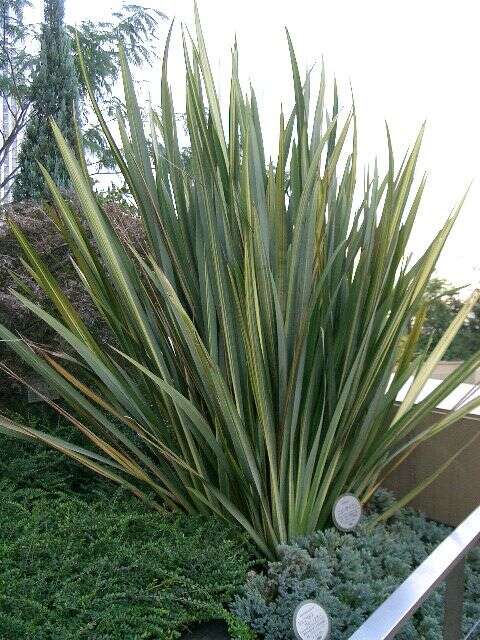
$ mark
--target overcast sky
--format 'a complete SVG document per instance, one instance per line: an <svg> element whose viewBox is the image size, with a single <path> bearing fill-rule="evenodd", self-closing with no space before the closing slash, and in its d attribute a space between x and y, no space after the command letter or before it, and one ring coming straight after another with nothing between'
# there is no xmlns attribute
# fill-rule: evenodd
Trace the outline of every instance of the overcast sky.
<svg viewBox="0 0 480 640"><path fill-rule="evenodd" d="M480 278L479 224L480 210L480 91L480 40L478 33L480 14L477 0L387 2L380 0L315 0L198 0L212 66L219 82L223 100L228 98L227 83L230 61L230 48L236 32L239 45L242 78L255 86L268 148L274 149L280 102L289 107L293 101L284 28L287 24L294 41L300 66L304 69L324 58L328 77L336 76L345 108L349 108L350 82L353 88L359 123L359 143L362 162L370 162L377 156L382 162L385 158L385 120L389 122L398 161L413 140L423 120L428 121L420 168L428 170L429 179L421 216L415 232L414 251L424 245L458 201L469 183L474 180L470 194L439 266L439 274L456 283L477 283ZM119 0L66 0L67 20L73 22L89 17L107 18L112 7L121 6ZM193 3L189 0L142 0L144 4L160 9L173 19L191 25ZM172 44L170 74L178 111L184 111L181 49L178 37ZM154 102L159 93L159 68L147 73ZM161 27L162 39L167 27ZM41 8L41 0L33 0Z"/></svg>

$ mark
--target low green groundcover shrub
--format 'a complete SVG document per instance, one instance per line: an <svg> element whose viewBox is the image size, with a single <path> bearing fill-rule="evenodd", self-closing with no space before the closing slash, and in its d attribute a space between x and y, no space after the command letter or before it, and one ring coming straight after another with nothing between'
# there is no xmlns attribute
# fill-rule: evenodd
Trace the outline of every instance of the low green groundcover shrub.
<svg viewBox="0 0 480 640"><path fill-rule="evenodd" d="M238 627L223 607L244 581L248 566L248 554L243 538L214 519L156 513L135 498L108 486L51 451L6 439L0 451L0 640L75 640L83 638L90 640L170 639L180 637L181 630L196 621L227 616L231 625Z"/></svg>
<svg viewBox="0 0 480 640"><path fill-rule="evenodd" d="M371 516L366 518L355 534L343 534L332 528L298 540L295 544L282 546L280 561L269 563L266 572L258 573L251 572L242 593L235 598L232 610L265 640L289 640L294 638L292 627L292 614L297 604L304 599L317 599L328 611L332 620L332 640L346 640L408 575L449 534L450 528L428 520L422 515L410 509L403 509L385 525L380 524L369 530ZM398 635L399 640L438 640L442 639L443 588L436 591ZM464 633L480 618L480 555L477 551L471 554L466 569L466 591L464 615ZM392 499L387 493L382 492L376 495L372 510L377 512L384 509Z"/></svg>

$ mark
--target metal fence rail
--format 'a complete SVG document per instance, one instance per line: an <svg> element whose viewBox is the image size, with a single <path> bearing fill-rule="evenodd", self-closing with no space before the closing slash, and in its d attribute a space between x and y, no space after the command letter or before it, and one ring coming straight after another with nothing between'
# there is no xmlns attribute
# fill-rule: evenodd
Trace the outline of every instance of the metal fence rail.
<svg viewBox="0 0 480 640"><path fill-rule="evenodd" d="M461 625L463 605L464 579L464 566L466 554L480 541L480 505L454 530L366 621L350 638L350 640L389 640L394 636L442 581L446 581L444 623L443 640L459 640L461 635Z"/></svg>

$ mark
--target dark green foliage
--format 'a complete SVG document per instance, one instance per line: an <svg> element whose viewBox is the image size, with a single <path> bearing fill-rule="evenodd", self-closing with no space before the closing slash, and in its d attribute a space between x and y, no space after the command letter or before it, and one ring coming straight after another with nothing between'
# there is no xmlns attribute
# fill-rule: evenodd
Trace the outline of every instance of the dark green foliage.
<svg viewBox="0 0 480 640"><path fill-rule="evenodd" d="M0 0L0 93L5 96L14 97L21 102L25 92L29 66L31 62L31 54L26 50L25 40L29 33L24 23L23 16L24 10L31 4L26 0Z"/></svg>
<svg viewBox="0 0 480 640"><path fill-rule="evenodd" d="M106 100L112 95L115 84L119 77L118 54L118 41L122 42L125 49L125 53L131 64L138 66L152 63L156 56L155 46L158 42L158 23L167 17L158 10L151 9L135 4L124 4L119 10L110 12L108 21L98 21L85 20L75 26L67 25L67 30L72 46L72 50L79 80L82 96L86 93L85 79L81 75L78 53L75 43L77 35L88 74L88 77L99 100Z"/></svg>
<svg viewBox="0 0 480 640"><path fill-rule="evenodd" d="M242 538L216 520L153 512L138 500L94 479L85 471L53 452L12 440L6 440L0 454L0 639L5 640L101 640L167 639L180 637L180 631L192 622L224 616L238 632L237 638L247 638L243 626L223 609L222 603L229 601L244 579L248 566L246 549ZM28 417L32 427L52 417L48 410L43 417L39 414ZM51 428L65 435L68 426L51 424Z"/></svg>
<svg viewBox="0 0 480 640"><path fill-rule="evenodd" d="M70 180L54 139L49 120L53 117L68 141L73 145L75 144L74 112L77 108L78 84L73 58L64 26L64 0L45 0L44 19L40 40L41 45L39 58L31 90L33 115L29 122L19 156L19 173L14 184L14 198L18 200L29 199L41 199L47 195L43 178L37 163L41 162L55 180L60 188L66 189L70 188Z"/></svg>
<svg viewBox="0 0 480 640"><path fill-rule="evenodd" d="M23 18L24 9L31 4L26 0L0 0L0 96L3 100L4 113L0 119L0 166L2 170L0 177L0 189L4 198L9 194L12 182L17 170L11 159L17 144L18 135L25 127L29 110L28 87L32 62L32 56L26 43L30 30L25 26Z"/></svg>
<svg viewBox="0 0 480 640"><path fill-rule="evenodd" d="M461 307L462 303L458 295L458 289L455 288L444 279L433 278L428 285L426 296L428 303L428 308L419 343L419 348L432 350L438 342L446 329ZM480 304L478 303L473 307L472 312L449 346L444 356L444 360L465 360L480 349Z"/></svg>
<svg viewBox="0 0 480 640"><path fill-rule="evenodd" d="M71 42L77 74L80 84L80 94L82 109L82 118L84 123L83 140L85 147L92 159L91 172L94 175L102 170L115 168L115 162L97 121L91 122L89 110L85 106L86 89L85 80L80 70L79 58L76 43L77 35L81 49L89 80L100 103L108 116L113 117L119 107L124 107L114 93L114 88L119 76L118 53L118 43L122 42L127 57L131 64L139 67L145 64L149 66L156 57L156 46L158 42L158 23L167 17L160 11L144 7L134 3L123 3L121 9L110 12L108 21L94 22L86 19L76 26L67 26L67 31Z"/></svg>
<svg viewBox="0 0 480 640"><path fill-rule="evenodd" d="M41 492L42 496L55 498L59 495L69 495L79 497L88 502L108 497L115 489L83 467L75 464L67 458L59 455L50 449L33 445L17 439L8 439L0 452L0 479L15 486L16 490L30 490L34 492ZM25 419L30 427L41 429L47 424L50 433L54 433L60 437L74 437L80 445L79 435L57 413L46 404L31 405L26 407L17 401L18 412L13 410L8 411L8 416L12 419Z"/></svg>
<svg viewBox="0 0 480 640"><path fill-rule="evenodd" d="M379 525L370 530L366 519L355 534L343 534L334 529L329 529L299 540L294 544L282 547L280 561L269 563L266 573L251 573L242 594L235 598L233 611L266 640L289 640L294 638L292 627L292 615L297 604L304 599L317 599L328 611L332 619L332 640L346 640L409 574L449 533L448 527L429 521L423 515L405 508L385 525ZM415 616L396 637L400 640L441 640L443 587L430 597ZM467 565L464 628L465 633L480 616L480 554L477 549ZM384 510L393 498L381 491L376 498L375 511Z"/></svg>
<svg viewBox="0 0 480 640"><path fill-rule="evenodd" d="M110 11L108 21L96 22L87 19L75 25L65 25L64 34L77 76L79 97L78 106L82 122L84 145L94 169L92 173L112 168L112 157L97 124L84 102L86 87L80 73L76 39L77 34L81 45L89 78L96 96L108 114L113 115L120 102L114 95L114 87L119 75L117 52L119 41L123 41L127 57L133 65L150 64L156 55L157 33L158 22L166 17L160 11L135 4L123 3L119 9ZM42 48L24 46L26 42L35 43L43 39L39 25L26 22L23 18L23 9L31 4L28 0L0 0L0 93L8 97L12 111L8 128L0 120L0 166L4 156L10 149L15 139L23 130L36 110L29 108L35 100L37 76L36 71L42 64L44 53ZM16 171L0 180L0 187L10 187ZM17 192L17 200L22 193Z"/></svg>

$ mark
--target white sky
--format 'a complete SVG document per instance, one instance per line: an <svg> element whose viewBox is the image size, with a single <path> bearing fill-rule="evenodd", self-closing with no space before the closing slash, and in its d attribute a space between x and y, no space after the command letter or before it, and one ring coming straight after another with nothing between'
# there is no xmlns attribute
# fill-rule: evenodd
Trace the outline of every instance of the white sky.
<svg viewBox="0 0 480 640"><path fill-rule="evenodd" d="M227 81L230 64L230 48L236 32L239 45L241 73L246 82L252 81L258 97L267 148L274 150L280 102L288 109L292 102L291 81L284 27L288 26L295 45L300 68L304 69L324 57L328 79L336 75L345 108L349 107L349 83L353 87L359 124L359 144L362 162L385 158L385 119L389 123L398 162L414 138L423 120L428 120L420 168L428 170L429 180L412 248L417 250L425 244L460 198L470 181L474 180L470 194L440 262L438 273L456 283L476 283L480 280L479 224L480 210L480 161L478 153L480 141L480 39L478 32L480 14L478 1L404 0L395 3L378 0L316 0L198 0L213 71L220 79L221 98L228 99ZM178 36L180 21L192 25L193 2L189 0L143 0L143 4L157 8L177 19L177 35L171 47L170 81L173 87L177 111L184 111L181 43ZM112 7L120 7L120 0L66 0L67 20L72 23L86 17L106 19ZM159 67L148 73L153 100L158 103ZM165 23L161 28L163 38L167 28ZM34 4L41 8L41 0L34 0Z"/></svg>

